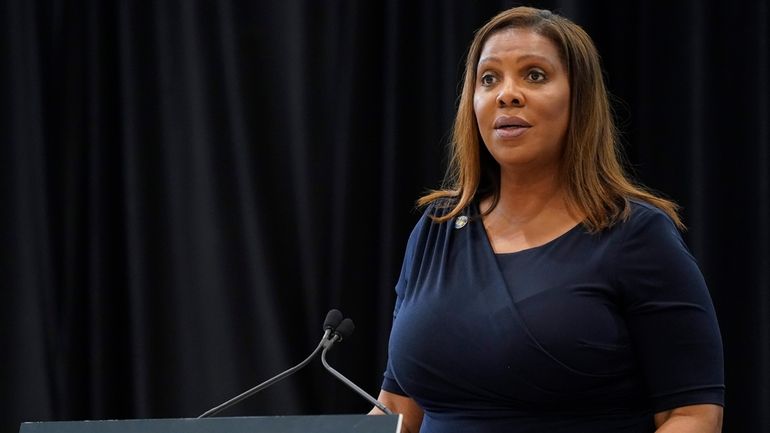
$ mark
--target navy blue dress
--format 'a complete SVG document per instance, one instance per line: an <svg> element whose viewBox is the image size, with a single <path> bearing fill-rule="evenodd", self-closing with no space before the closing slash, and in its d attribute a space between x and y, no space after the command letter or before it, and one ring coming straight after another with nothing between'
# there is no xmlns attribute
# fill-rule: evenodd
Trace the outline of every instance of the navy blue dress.
<svg viewBox="0 0 770 433"><path fill-rule="evenodd" d="M724 387L722 342L711 299L700 271L671 220L663 212L647 204L632 202L630 218L598 234L590 234L580 225L545 245L514 253L496 254L491 247L475 204L466 210L467 225L457 218L441 224L432 222L428 214L441 211L430 207L411 233L396 291L397 295L383 390L413 398L425 410L421 433L509 433L654 432L653 413L685 405L704 403L723 404Z"/></svg>

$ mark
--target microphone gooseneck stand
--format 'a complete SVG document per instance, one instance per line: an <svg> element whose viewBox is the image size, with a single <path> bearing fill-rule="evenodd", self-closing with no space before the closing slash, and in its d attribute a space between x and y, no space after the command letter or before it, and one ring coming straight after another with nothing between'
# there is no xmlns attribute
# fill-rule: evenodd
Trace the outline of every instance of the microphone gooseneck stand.
<svg viewBox="0 0 770 433"><path fill-rule="evenodd" d="M342 321L342 313L338 310L332 309L327 314L324 324L324 333L322 338L318 345L310 355L300 363L293 367L283 372L215 407L201 414L198 418L205 418L216 414L261 391L266 388L287 377L304 367L324 348L328 345L329 338Z"/></svg>
<svg viewBox="0 0 770 433"><path fill-rule="evenodd" d="M296 372L307 365L320 351L323 366L335 377L386 414L393 416L393 412L329 365L326 359L327 352L337 343L342 341L350 336L355 328L351 319L347 318L343 319L342 313L334 309L328 312L324 325L324 334L318 345L307 358L295 366L263 382L256 386L201 414L198 418L209 417L218 413L259 392Z"/></svg>

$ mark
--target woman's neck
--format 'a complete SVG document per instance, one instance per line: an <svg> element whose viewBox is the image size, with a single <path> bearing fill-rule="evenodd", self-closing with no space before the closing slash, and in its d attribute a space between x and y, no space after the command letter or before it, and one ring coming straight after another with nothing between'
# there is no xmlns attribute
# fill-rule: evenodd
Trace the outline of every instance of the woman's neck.
<svg viewBox="0 0 770 433"><path fill-rule="evenodd" d="M555 212L560 214L569 213L568 210L565 189L557 169L551 170L542 170L525 174L502 171L500 182L500 197L496 207L492 212L502 214L509 224L524 224ZM491 204L491 199L482 204L482 211L486 211Z"/></svg>
<svg viewBox="0 0 770 433"><path fill-rule="evenodd" d="M582 217L571 212L568 204L566 188L555 173L538 172L538 175L525 178L521 176L501 176L500 198L495 208L483 217L484 227L493 250L498 253L514 252L545 244L570 230L581 221ZM492 199L488 198L481 201L481 212L488 211L492 204Z"/></svg>

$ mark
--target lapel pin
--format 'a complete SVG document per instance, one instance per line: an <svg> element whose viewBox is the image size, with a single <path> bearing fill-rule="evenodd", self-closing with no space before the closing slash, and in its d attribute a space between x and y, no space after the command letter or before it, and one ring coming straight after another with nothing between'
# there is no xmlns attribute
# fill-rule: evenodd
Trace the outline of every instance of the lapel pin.
<svg viewBox="0 0 770 433"><path fill-rule="evenodd" d="M468 217L464 215L463 215L456 218L454 226L455 226L455 229L460 229L464 227L468 222Z"/></svg>

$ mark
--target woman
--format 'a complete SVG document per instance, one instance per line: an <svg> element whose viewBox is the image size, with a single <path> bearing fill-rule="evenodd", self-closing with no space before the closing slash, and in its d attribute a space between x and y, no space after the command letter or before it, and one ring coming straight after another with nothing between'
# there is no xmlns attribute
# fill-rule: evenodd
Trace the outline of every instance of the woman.
<svg viewBox="0 0 770 433"><path fill-rule="evenodd" d="M412 433L459 432L720 432L724 389L721 339L711 300L700 272L677 231L683 227L673 203L654 195L626 179L616 154L616 137L597 53L590 37L576 24L547 11L521 7L500 13L477 32L468 54L463 89L454 128L452 161L446 189L432 192L419 201L428 208L410 236L399 282L387 369L379 399L394 411L404 414L404 430Z"/></svg>

